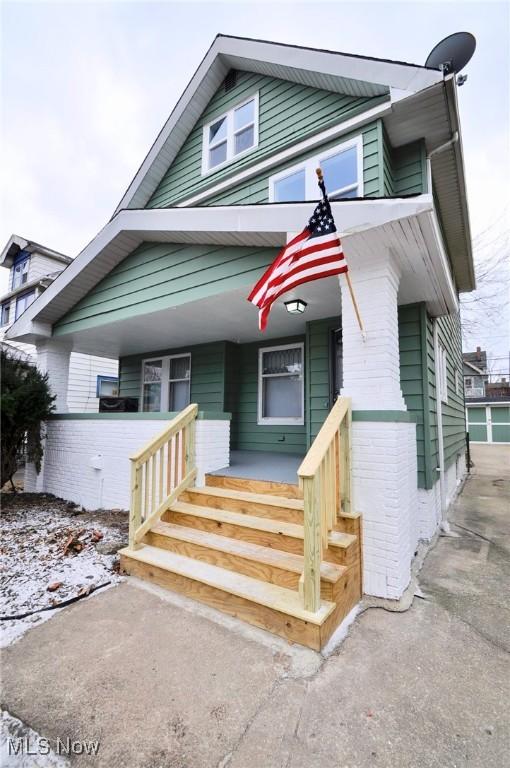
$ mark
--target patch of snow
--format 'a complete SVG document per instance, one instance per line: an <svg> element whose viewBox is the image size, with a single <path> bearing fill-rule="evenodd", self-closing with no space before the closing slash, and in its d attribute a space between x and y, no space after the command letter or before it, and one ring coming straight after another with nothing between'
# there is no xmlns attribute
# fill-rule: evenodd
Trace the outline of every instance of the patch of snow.
<svg viewBox="0 0 510 768"><path fill-rule="evenodd" d="M122 579L115 570L116 555L98 553L96 546L100 544L100 549L124 545L119 531L95 522L92 514L85 520L62 513L57 499L53 506L49 504L28 506L24 509L9 509L3 513L0 523L1 539L0 580L1 589L0 604L0 617L17 615L56 604L76 596L82 591L108 583L116 583ZM30 628L52 617L58 609L35 613L23 619L5 620L0 621L0 647L5 647L21 637ZM73 535L78 543L75 550L69 548L66 555L65 545ZM58 584L58 588L48 592L48 586Z"/></svg>
<svg viewBox="0 0 510 768"><path fill-rule="evenodd" d="M11 716L8 712L2 711L0 721L0 765L4 768L35 768L69 768L70 760L56 754L50 749L47 741L17 718Z"/></svg>

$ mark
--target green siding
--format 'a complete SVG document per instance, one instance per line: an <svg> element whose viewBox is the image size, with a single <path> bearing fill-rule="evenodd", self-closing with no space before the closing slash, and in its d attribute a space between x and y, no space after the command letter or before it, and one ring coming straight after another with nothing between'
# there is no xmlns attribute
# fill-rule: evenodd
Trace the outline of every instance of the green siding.
<svg viewBox="0 0 510 768"><path fill-rule="evenodd" d="M222 84L198 120L146 207L165 207L170 206L215 184L231 175L256 163L304 139L369 109L387 99L389 97L355 97L331 92L253 73L238 72L236 86L226 93ZM203 126L257 92L259 93L259 143L257 147L226 166L203 176L201 172Z"/></svg>
<svg viewBox="0 0 510 768"><path fill-rule="evenodd" d="M398 312L399 343L400 355L400 370L401 388L408 411L416 420L418 472L418 486L422 488L427 487L427 473L428 461L426 443L426 433L425 402L424 361L422 351L422 342L423 338L422 327L424 313L422 305L414 304L399 307Z"/></svg>
<svg viewBox="0 0 510 768"><path fill-rule="evenodd" d="M442 404L443 437L444 447L445 469L456 459L457 454L465 450L466 429L463 387L458 395L455 386L455 370L462 378L462 345L460 320L459 316L452 315L438 318L438 336L440 344L444 347L447 353L447 380L448 402Z"/></svg>
<svg viewBox="0 0 510 768"><path fill-rule="evenodd" d="M339 327L341 323L340 317L308 322L307 324L306 343L307 398L309 405L307 416L307 439L309 445L313 442L329 412L331 406L330 402L331 392L330 378L331 332Z"/></svg>
<svg viewBox="0 0 510 768"><path fill-rule="evenodd" d="M53 331L55 335L62 335L77 330L81 330L168 308L242 287L250 288L274 259L278 249L267 248L185 245L161 243L143 243L117 266L65 315L55 325Z"/></svg>
<svg viewBox="0 0 510 768"><path fill-rule="evenodd" d="M383 170L382 169L384 195L393 196L424 193L427 189L426 164L426 154L424 142L418 141L396 148L392 148L386 133L383 128L382 138Z"/></svg>
<svg viewBox="0 0 510 768"><path fill-rule="evenodd" d="M235 450L260 450L304 455L306 451L306 426L270 425L257 425L258 391L258 352L261 347L305 341L304 337L292 337L264 342L239 345L231 361L231 365L235 368L235 375L237 384L236 391L230 402L232 409L231 436L231 448Z"/></svg>
<svg viewBox="0 0 510 768"><path fill-rule="evenodd" d="M198 403L200 409L211 411L230 412L226 405L225 364L226 342L216 342L208 344L198 345L177 349L158 350L150 353L121 358L119 362L119 395L125 397L141 397L141 381L142 361L146 359L175 354L191 352L191 402Z"/></svg>

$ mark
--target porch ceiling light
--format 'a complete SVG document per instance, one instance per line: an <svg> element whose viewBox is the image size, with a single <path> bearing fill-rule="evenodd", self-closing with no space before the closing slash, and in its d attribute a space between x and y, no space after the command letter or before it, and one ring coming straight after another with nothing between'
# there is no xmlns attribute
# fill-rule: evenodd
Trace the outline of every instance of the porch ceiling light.
<svg viewBox="0 0 510 768"><path fill-rule="evenodd" d="M305 310L307 306L306 302L300 299L295 299L284 302L286 308L288 313L295 314L302 314Z"/></svg>

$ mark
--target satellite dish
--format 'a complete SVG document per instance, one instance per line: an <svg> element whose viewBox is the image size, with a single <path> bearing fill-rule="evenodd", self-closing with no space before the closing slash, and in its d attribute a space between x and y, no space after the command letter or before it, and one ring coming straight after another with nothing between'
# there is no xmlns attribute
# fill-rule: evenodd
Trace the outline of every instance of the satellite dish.
<svg viewBox="0 0 510 768"><path fill-rule="evenodd" d="M463 69L473 56L476 46L476 39L470 32L458 32L446 37L433 48L425 63L426 67L438 69L442 70L444 74L458 73Z"/></svg>

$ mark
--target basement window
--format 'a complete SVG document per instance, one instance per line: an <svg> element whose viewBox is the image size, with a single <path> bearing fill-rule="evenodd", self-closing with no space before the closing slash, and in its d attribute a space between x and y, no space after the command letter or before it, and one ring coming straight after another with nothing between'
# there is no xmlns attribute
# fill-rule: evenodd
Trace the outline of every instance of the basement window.
<svg viewBox="0 0 510 768"><path fill-rule="evenodd" d="M203 127L202 174L207 173L225 165L254 148L258 145L258 129L259 111L258 92L256 94L213 121Z"/></svg>
<svg viewBox="0 0 510 768"><path fill-rule="evenodd" d="M259 348L258 413L258 425L304 425L304 386L303 365L304 349L303 344Z"/></svg>
<svg viewBox="0 0 510 768"><path fill-rule="evenodd" d="M319 199L320 193L317 182L316 168L320 166L323 172L328 196L331 200L359 197L363 197L363 181L362 177L363 157L362 136L356 138L338 145L324 152L319 153L296 165L290 167L270 177L269 182L269 202L297 202Z"/></svg>
<svg viewBox="0 0 510 768"><path fill-rule="evenodd" d="M142 411L147 412L158 412L163 411L178 412L184 409L190 402L191 364L191 354L186 354L167 356L154 359L144 360L142 364Z"/></svg>

